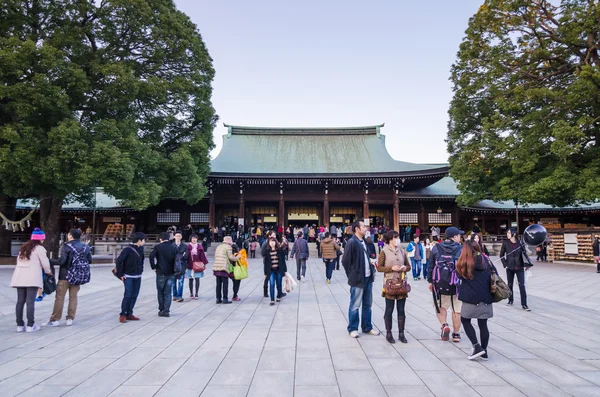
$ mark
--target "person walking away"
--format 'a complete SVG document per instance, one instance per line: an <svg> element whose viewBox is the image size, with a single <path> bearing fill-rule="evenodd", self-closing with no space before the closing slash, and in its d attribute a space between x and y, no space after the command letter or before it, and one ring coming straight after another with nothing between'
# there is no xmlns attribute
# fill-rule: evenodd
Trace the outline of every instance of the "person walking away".
<svg viewBox="0 0 600 397"><path fill-rule="evenodd" d="M35 324L35 301L38 289L42 287L43 274L52 275L52 271L47 256L47 252L43 245L45 238L45 234L40 228L35 228L32 233L30 240L23 245L20 250L17 257L17 263L13 273L10 286L17 289L17 301L15 310L17 327L17 332L35 332L40 330L39 325ZM26 326L23 317L25 303L27 306L26 316L27 318L27 324Z"/></svg>
<svg viewBox="0 0 600 397"><path fill-rule="evenodd" d="M321 243L322 257L325 264L326 270L326 280L327 284L331 284L331 280L333 273L337 256L336 252L340 249L339 245L332 239L329 232L326 232L324 236L325 236Z"/></svg>
<svg viewBox="0 0 600 397"><path fill-rule="evenodd" d="M456 295L456 262L460 256L462 248L461 241L461 236L465 232L453 226L447 228L445 232L446 238L442 243L435 244L431 252L428 267L428 275L429 289L432 293L433 297L433 301L438 319L441 324L441 340L448 341L450 337L450 328L447 322L447 313L449 308L452 308L452 315L453 331L452 336L453 342L458 343L461 339L460 331L461 323L461 302Z"/></svg>
<svg viewBox="0 0 600 397"><path fill-rule="evenodd" d="M172 294L172 289L175 278L175 264L178 253L176 246L169 241L169 234L165 232L159 235L159 244L155 245L149 257L151 268L156 272L156 282L158 306L159 310L158 317L170 317L170 310Z"/></svg>
<svg viewBox="0 0 600 397"><path fill-rule="evenodd" d="M250 256L251 258L255 258L257 246L258 244L254 239L250 244Z"/></svg>
<svg viewBox="0 0 600 397"><path fill-rule="evenodd" d="M287 239L286 239L284 235L281 235L281 247L286 257L286 261L289 257L289 243Z"/></svg>
<svg viewBox="0 0 600 397"><path fill-rule="evenodd" d="M306 262L309 257L309 251L308 242L304 239L304 235L302 231L298 231L298 237L294 243L292 249L290 258L293 260L296 255L296 263L297 277L298 281L305 279L306 269Z"/></svg>
<svg viewBox="0 0 600 397"><path fill-rule="evenodd" d="M384 247L378 259L378 263L377 272L384 272L384 277L382 295L385 299L385 308L384 319L386 330L386 340L390 343L395 343L392 333L392 317L395 305L397 310L397 321L399 333L398 340L403 343L407 343L404 333L406 317L405 312L406 294L393 294L386 290L386 280L398 280L406 276L406 272L410 271L411 267L407 256L400 247L400 242L399 233L395 231L388 231L383 235Z"/></svg>
<svg viewBox="0 0 600 397"><path fill-rule="evenodd" d="M63 313L64 299L68 290L69 294L69 300L66 321L66 326L72 326L75 318L78 298L77 296L80 289L81 280L72 284L68 281L67 276L73 281L72 277L75 273L76 269L87 269L86 277L89 279L89 266L92 262L91 249L80 241L81 231L78 229L71 229L67 236L67 242L62 247L59 259L49 260L52 267L59 266L59 274L53 310L48 322L42 324L42 326L58 326ZM76 276L82 276L81 272L77 271ZM70 268L74 269L69 272Z"/></svg>
<svg viewBox="0 0 600 397"><path fill-rule="evenodd" d="M597 264L597 273L600 273L600 236L596 234L594 240L592 244L592 249L595 263Z"/></svg>
<svg viewBox="0 0 600 397"><path fill-rule="evenodd" d="M379 335L379 331L373 328L371 317L372 315L372 291L374 279L375 268L368 257L366 245L364 241L366 229L363 221L357 221L352 224L352 230L354 234L347 242L342 259L342 266L344 267L350 287L349 322L347 330L352 338L359 338L358 329L360 319L362 332L373 335ZM362 312L359 319L359 310L362 306Z"/></svg>
<svg viewBox="0 0 600 397"><path fill-rule="evenodd" d="M422 261L425 256L425 251L423 246L420 242L420 237L415 234L413 241L409 243L406 249L410 259L412 270L413 280L420 280L421 276L422 265Z"/></svg>
<svg viewBox="0 0 600 397"><path fill-rule="evenodd" d="M321 243L321 239L320 235L316 238L315 242L318 256L318 258L322 258L322 254L320 245Z"/></svg>
<svg viewBox="0 0 600 397"><path fill-rule="evenodd" d="M470 361L480 357L484 360L488 359L487 350L489 339L489 332L487 322L489 318L493 317L493 301L490 286L491 270L492 266L487 256L481 252L481 245L474 241L466 241L463 245L461 254L457 262L456 271L459 278L458 291L458 298L462 302L461 317L461 322L467 336L471 342L473 347L472 353L468 357ZM476 333L471 323L471 319L477 319L478 327L480 331L480 342L478 341Z"/></svg>
<svg viewBox="0 0 600 397"><path fill-rule="evenodd" d="M530 311L527 302L527 297L525 285L525 271L528 271L532 264L526 252L524 245L518 239L516 228L510 228L507 232L507 239L503 242L500 253L500 257L507 274L507 283L511 293L508 303L509 306L513 305L514 300L513 289L514 277L517 276L520 293L522 310Z"/></svg>
<svg viewBox="0 0 600 397"><path fill-rule="evenodd" d="M238 257L238 261L233 263L234 266L244 266L247 271L248 267L247 256L247 252L245 249L239 250L237 246L234 243L232 246L232 253ZM238 295L241 283L241 279L237 279L233 276L231 276L233 283L233 296L232 301L239 301L241 300Z"/></svg>
<svg viewBox="0 0 600 397"><path fill-rule="evenodd" d="M275 302L279 302L283 296L282 284L283 276L287 271L287 267L284 253L274 236L271 236L268 241L268 250L263 259L264 269L264 274L270 281L270 297L271 299L270 306L274 306ZM275 287L277 287L277 295L275 298Z"/></svg>
<svg viewBox="0 0 600 397"><path fill-rule="evenodd" d="M125 323L128 321L139 321L140 318L133 315L133 311L140 291L143 271L144 267L144 251L143 247L145 243L146 235L140 232L133 233L131 244L123 249L116 260L116 275L123 281L124 287L124 291L119 318L120 323Z"/></svg>
<svg viewBox="0 0 600 397"><path fill-rule="evenodd" d="M261 257L264 259L268 254L269 246L268 242L271 237L276 238L275 233L271 232L273 231L267 231L265 241L262 243L260 247L261 251ZM263 284L263 296L268 299L269 295L268 293L269 287L269 278L265 275L265 276Z"/></svg>
<svg viewBox="0 0 600 397"><path fill-rule="evenodd" d="M182 238L182 232L178 230L174 233L174 239L173 244L177 249L177 261L181 262L183 268L184 263L187 267L188 248L187 244L183 243ZM183 292L185 279L182 274L178 277L176 277L173 286L173 301L184 302L183 296Z"/></svg>
<svg viewBox="0 0 600 397"><path fill-rule="evenodd" d="M201 244L198 244L198 236L193 233L190 237L191 242L188 245L188 250L186 272L186 277L189 281L190 300L198 300L198 295L200 283L200 280L204 275L205 268L208 262L205 252ZM194 292L194 283L195 285L195 295Z"/></svg>
<svg viewBox="0 0 600 397"><path fill-rule="evenodd" d="M340 270L340 257L341 257L343 253L341 247L341 241L336 237L335 237L332 235L336 244L337 244L339 248L336 251L336 259L334 260L335 270Z"/></svg>
<svg viewBox="0 0 600 397"><path fill-rule="evenodd" d="M229 264L232 262L237 262L238 258L237 256L233 255L232 248L233 242L231 236L224 236L222 244L218 246L215 252L215 256L213 268L213 272L216 278L216 304L229 304L233 302L228 299L228 282L230 277Z"/></svg>
<svg viewBox="0 0 600 397"><path fill-rule="evenodd" d="M427 279L428 275L427 270L428 272L429 261L431 250L433 246L430 239L426 237L424 246L423 246L425 253L424 259L422 261L423 279Z"/></svg>
<svg viewBox="0 0 600 397"><path fill-rule="evenodd" d="M409 225L407 225L405 231L405 241L407 242L411 241L411 226Z"/></svg>

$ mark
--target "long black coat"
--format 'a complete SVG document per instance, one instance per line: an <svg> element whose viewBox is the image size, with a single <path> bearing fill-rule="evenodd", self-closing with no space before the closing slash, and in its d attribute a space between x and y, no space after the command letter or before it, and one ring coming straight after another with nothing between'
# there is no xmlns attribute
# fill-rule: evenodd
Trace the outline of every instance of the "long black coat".
<svg viewBox="0 0 600 397"><path fill-rule="evenodd" d="M286 271L287 273L286 255L281 248L277 248L278 265L279 263L278 272L284 275ZM263 258L264 272L265 276L270 276L271 272L272 272L270 251L267 250Z"/></svg>

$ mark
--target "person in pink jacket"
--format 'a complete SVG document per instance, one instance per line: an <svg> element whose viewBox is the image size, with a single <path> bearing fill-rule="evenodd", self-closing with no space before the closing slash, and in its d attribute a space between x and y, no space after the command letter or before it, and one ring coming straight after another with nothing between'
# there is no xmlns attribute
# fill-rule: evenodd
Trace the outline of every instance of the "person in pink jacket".
<svg viewBox="0 0 600 397"><path fill-rule="evenodd" d="M42 269L48 276L52 274L46 249L42 245L45 239L45 233L38 228L35 228L31 236L31 240L25 243L19 252L16 265L11 282L11 287L17 289L16 317L17 325L17 332L34 332L40 329L34 320L35 301L38 289L42 287ZM27 326L25 329L25 324L23 318L23 310L26 302L27 304Z"/></svg>

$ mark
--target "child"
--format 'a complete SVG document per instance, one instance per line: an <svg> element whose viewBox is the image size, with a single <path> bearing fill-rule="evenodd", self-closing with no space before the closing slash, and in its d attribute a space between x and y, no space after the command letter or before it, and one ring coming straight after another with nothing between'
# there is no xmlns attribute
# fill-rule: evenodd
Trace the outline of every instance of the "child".
<svg viewBox="0 0 600 397"><path fill-rule="evenodd" d="M250 244L250 251L251 255L250 256L251 258L255 258L255 254L257 246L257 242L256 241L252 241Z"/></svg>

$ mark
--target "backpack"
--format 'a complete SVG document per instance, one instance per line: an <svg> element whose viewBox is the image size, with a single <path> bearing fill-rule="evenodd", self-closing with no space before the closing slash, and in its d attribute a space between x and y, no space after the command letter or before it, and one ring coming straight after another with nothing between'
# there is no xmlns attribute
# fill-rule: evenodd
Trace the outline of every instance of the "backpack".
<svg viewBox="0 0 600 397"><path fill-rule="evenodd" d="M439 314L438 299L441 303L441 295L456 295L456 287L458 283L458 277L456 273L456 265L453 256L449 255L441 255L436 259L432 274L432 281L433 287L432 291L437 311Z"/></svg>
<svg viewBox="0 0 600 397"><path fill-rule="evenodd" d="M183 258L181 254L177 254L175 262L174 270L174 274L175 278L180 279L183 275L184 273Z"/></svg>
<svg viewBox="0 0 600 397"><path fill-rule="evenodd" d="M66 280L72 285L81 285L85 284L89 282L91 277L90 264L87 259L87 255L89 247L85 246L83 248L79 253L72 244L67 244L72 250L74 254L71 265L68 269L66 275Z"/></svg>

